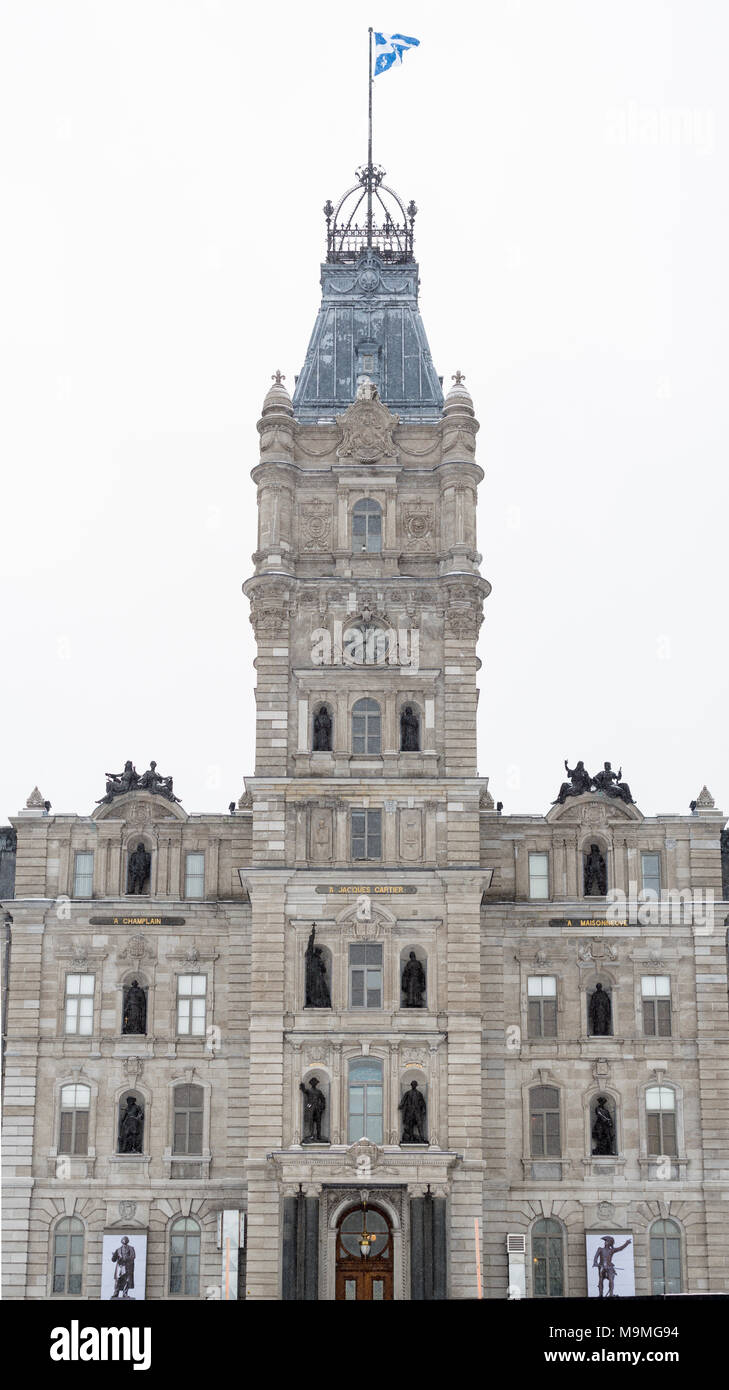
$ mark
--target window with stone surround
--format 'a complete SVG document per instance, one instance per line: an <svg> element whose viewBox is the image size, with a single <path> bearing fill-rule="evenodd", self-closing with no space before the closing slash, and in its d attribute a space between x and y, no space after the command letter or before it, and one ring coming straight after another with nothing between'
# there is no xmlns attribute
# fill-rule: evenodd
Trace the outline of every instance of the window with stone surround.
<svg viewBox="0 0 729 1390"><path fill-rule="evenodd" d="M53 1250L52 1294L80 1295L82 1291L84 1244L84 1227L82 1221L75 1217L65 1217L58 1222L54 1231Z"/></svg>
<svg viewBox="0 0 729 1390"><path fill-rule="evenodd" d="M377 943L365 942L351 943L349 950L350 1002L351 1009L381 1009L383 1005L383 946Z"/></svg>
<svg viewBox="0 0 729 1390"><path fill-rule="evenodd" d="M373 499L368 498L357 501L354 505L352 515L352 549L354 554L365 552L370 553L380 553L382 548L382 511L380 505Z"/></svg>
<svg viewBox="0 0 729 1390"><path fill-rule="evenodd" d="M532 1229L531 1241L532 1251L532 1291L534 1297L564 1297L564 1233L560 1222L553 1218L537 1220Z"/></svg>
<svg viewBox="0 0 729 1390"><path fill-rule="evenodd" d="M66 1035L90 1036L93 1031L93 1010L95 977L91 974L74 974L66 975L65 1022L65 1031Z"/></svg>
<svg viewBox="0 0 729 1390"><path fill-rule="evenodd" d="M529 976L527 983L528 1009L528 1038L557 1037L557 982L554 976L540 976Z"/></svg>
<svg viewBox="0 0 729 1390"><path fill-rule="evenodd" d="M352 710L352 753L360 755L381 755L381 710L378 702L370 698L362 698L355 703Z"/></svg>
<svg viewBox="0 0 729 1390"><path fill-rule="evenodd" d="M641 857L642 891L650 892L660 896L661 886L661 872L660 853L651 851L643 851Z"/></svg>
<svg viewBox="0 0 729 1390"><path fill-rule="evenodd" d="M204 852L186 852L185 861L185 891L184 895L186 899L203 899L205 895L205 857Z"/></svg>
<svg viewBox="0 0 729 1390"><path fill-rule="evenodd" d="M648 1087L646 1094L646 1108L648 1152L652 1155L677 1157L676 1096L673 1087L664 1085Z"/></svg>
<svg viewBox="0 0 729 1390"><path fill-rule="evenodd" d="M538 899L544 900L549 898L549 854L545 852L529 852L529 898Z"/></svg>
<svg viewBox="0 0 729 1390"><path fill-rule="evenodd" d="M58 1153L72 1155L86 1155L88 1151L90 1101L91 1094L89 1086L81 1084L69 1084L61 1088L61 1099Z"/></svg>
<svg viewBox="0 0 729 1390"><path fill-rule="evenodd" d="M353 860L382 860L382 814L380 810L361 809L351 811L351 852Z"/></svg>
<svg viewBox="0 0 729 1390"><path fill-rule="evenodd" d="M682 1290L681 1255L681 1232L677 1223L670 1219L654 1221L650 1229L651 1293L654 1297L666 1294L680 1294Z"/></svg>
<svg viewBox="0 0 729 1390"><path fill-rule="evenodd" d="M365 1137L376 1144L383 1144L383 1066L381 1060L373 1057L364 1057L350 1062L349 1069L348 1144Z"/></svg>
<svg viewBox="0 0 729 1390"><path fill-rule="evenodd" d="M643 975L641 981L643 1031L646 1036L671 1037L671 983L669 975Z"/></svg>
<svg viewBox="0 0 729 1390"><path fill-rule="evenodd" d="M76 898L90 898L93 894L93 878L94 856L93 851L76 851L74 858L73 895Z"/></svg>
<svg viewBox="0 0 729 1390"><path fill-rule="evenodd" d="M191 1084L181 1084L174 1087L174 1123L172 1152L176 1155L202 1154L204 1095L202 1086Z"/></svg>
<svg viewBox="0 0 729 1390"><path fill-rule="evenodd" d="M561 1143L559 1097L559 1091L557 1087L539 1085L531 1088L529 1093L530 1113L530 1132L531 1154L532 1158L561 1157Z"/></svg>
<svg viewBox="0 0 729 1390"><path fill-rule="evenodd" d="M169 1293L198 1297L200 1290L201 1229L197 1221L190 1217L182 1217L173 1223L170 1233Z"/></svg>
<svg viewBox="0 0 729 1390"><path fill-rule="evenodd" d="M177 1029L178 1035L202 1037L205 1033L207 976L198 974L187 974L178 976L177 989Z"/></svg>

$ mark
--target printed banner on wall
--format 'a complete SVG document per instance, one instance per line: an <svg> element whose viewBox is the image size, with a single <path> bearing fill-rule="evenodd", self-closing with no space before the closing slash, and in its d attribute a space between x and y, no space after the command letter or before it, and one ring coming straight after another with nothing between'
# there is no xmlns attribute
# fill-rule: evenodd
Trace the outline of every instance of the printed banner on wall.
<svg viewBox="0 0 729 1390"><path fill-rule="evenodd" d="M102 1262L101 1300L139 1301L145 1299L147 1239L146 1233L135 1232L104 1234Z"/></svg>
<svg viewBox="0 0 729 1390"><path fill-rule="evenodd" d="M633 1251L633 1242L631 1233L615 1231L603 1234L586 1233L586 1252L588 1297L629 1297L635 1295Z"/></svg>

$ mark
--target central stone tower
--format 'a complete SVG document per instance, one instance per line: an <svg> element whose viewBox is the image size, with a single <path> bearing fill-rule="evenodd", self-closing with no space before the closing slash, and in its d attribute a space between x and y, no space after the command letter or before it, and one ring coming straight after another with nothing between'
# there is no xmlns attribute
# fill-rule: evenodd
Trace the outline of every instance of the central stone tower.
<svg viewBox="0 0 729 1390"><path fill-rule="evenodd" d="M327 258L321 269L322 303L292 399L277 372L259 420L260 460L251 472L258 489L259 527L254 576L245 583L257 644L256 771L240 803L253 810L253 863L243 875L252 909L247 1296L254 1298L462 1298L476 1295L475 1221L483 1210L480 906L490 873L480 867L479 806L491 800L476 767L477 640L489 584L480 574L476 537L476 491L483 474L474 457L478 422L460 371L444 399L418 307L419 273L413 253L414 203L406 206L370 166L336 206L326 203ZM347 1254L347 1231L360 1223L360 1210L383 1234L376 1265ZM422 1095L420 1128L409 1124L411 1093ZM318 1128L312 1118L312 1090L325 1098ZM357 222L368 191L373 214Z"/></svg>

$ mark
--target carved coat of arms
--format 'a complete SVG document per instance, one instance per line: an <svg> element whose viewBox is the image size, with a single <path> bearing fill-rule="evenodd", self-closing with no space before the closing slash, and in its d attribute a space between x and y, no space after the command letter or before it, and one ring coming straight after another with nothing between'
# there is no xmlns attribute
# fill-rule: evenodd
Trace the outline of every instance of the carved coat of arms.
<svg viewBox="0 0 729 1390"><path fill-rule="evenodd" d="M364 382L358 391L357 398L337 420L343 431L343 440L337 450L338 458L371 463L379 458L396 456L398 452L392 438L392 433L399 423L399 417L391 412L379 399L374 383Z"/></svg>

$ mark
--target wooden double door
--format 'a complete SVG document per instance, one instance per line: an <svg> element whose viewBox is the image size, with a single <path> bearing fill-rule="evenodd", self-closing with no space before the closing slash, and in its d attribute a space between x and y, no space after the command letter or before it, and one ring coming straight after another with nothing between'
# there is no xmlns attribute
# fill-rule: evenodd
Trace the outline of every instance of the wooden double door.
<svg viewBox="0 0 729 1390"><path fill-rule="evenodd" d="M340 1221L337 1233L336 1301L390 1301L393 1297L393 1244L391 1227L387 1217L381 1208L359 1205L347 1209ZM361 1249L362 1234L367 1232L370 1254L362 1256Z"/></svg>

